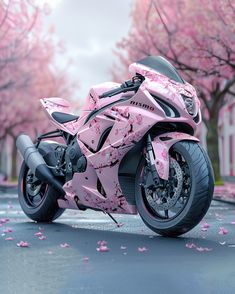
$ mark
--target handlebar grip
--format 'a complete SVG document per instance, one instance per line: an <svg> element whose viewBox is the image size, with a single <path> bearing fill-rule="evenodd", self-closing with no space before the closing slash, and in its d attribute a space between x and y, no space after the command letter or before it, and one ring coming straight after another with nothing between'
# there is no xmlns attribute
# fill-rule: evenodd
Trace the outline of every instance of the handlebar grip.
<svg viewBox="0 0 235 294"><path fill-rule="evenodd" d="M110 90L106 92L105 92L98 97L101 98L102 98L114 96L116 94L122 93L123 89L121 85L120 87Z"/></svg>
<svg viewBox="0 0 235 294"><path fill-rule="evenodd" d="M134 82L131 80L129 80L127 81L120 85L122 86L116 88L103 93L98 97L101 98L110 97L118 94L123 93L130 91L137 91L140 86L142 82L143 81L138 81Z"/></svg>

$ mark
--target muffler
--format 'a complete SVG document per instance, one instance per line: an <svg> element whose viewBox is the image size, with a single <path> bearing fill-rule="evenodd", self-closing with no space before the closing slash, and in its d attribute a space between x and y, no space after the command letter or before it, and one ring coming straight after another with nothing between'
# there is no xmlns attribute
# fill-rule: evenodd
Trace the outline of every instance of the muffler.
<svg viewBox="0 0 235 294"><path fill-rule="evenodd" d="M16 143L17 148L23 157L26 164L35 175L38 179L51 185L63 195L65 194L65 192L61 183L57 180L48 167L45 161L40 153L33 143L29 136L22 134L24 135L21 135L17 138Z"/></svg>

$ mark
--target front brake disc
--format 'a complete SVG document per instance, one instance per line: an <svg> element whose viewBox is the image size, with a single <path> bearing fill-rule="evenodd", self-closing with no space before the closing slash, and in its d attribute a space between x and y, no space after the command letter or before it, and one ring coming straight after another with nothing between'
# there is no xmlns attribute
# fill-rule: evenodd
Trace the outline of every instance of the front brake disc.
<svg viewBox="0 0 235 294"><path fill-rule="evenodd" d="M168 210L174 206L179 198L181 194L183 183L183 173L179 164L175 159L171 157L170 159L170 163L169 168L170 170L168 182L167 182L165 187L156 187L155 191L150 191L150 189L147 189L146 193L146 197L151 207L155 210Z"/></svg>

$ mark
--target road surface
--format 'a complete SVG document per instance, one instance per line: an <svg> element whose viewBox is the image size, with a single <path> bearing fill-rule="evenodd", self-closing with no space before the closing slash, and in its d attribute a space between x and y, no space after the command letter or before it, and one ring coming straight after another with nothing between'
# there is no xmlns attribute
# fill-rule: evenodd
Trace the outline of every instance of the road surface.
<svg viewBox="0 0 235 294"><path fill-rule="evenodd" d="M118 228L108 216L98 212L89 211L83 212L68 210L53 224L40 224L32 222L24 215L19 206L16 195L0 193L0 218L2 223L0 227L0 294L7 294L48 294L70 294L79 293L100 294L143 293L148 294L191 293L235 294L235 205L214 201L204 220L192 231L179 238L167 238L161 237L152 232L144 225L139 216L128 216L116 215L117 220L123 225ZM96 251L99 246L97 242L105 240L109 251L105 252ZM25 242L30 247L17 247L21 241Z"/></svg>

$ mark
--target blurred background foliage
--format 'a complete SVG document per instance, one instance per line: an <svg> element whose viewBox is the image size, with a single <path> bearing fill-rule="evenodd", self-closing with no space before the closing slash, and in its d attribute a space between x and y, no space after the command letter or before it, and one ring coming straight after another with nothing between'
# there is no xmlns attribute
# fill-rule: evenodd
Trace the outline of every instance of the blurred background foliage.
<svg viewBox="0 0 235 294"><path fill-rule="evenodd" d="M16 178L17 173L15 139L20 132L25 132L34 137L50 127L38 100L43 97L76 97L82 84L87 86L110 79L121 82L128 77L128 65L147 55L162 55L175 65L185 79L195 86L202 103L203 123L198 134L207 149L213 164L216 180L220 180L221 174L234 177L235 169L235 132L226 133L226 129L235 129L235 108L233 102L235 91L235 2L231 0L123 0L113 4L106 0L97 1L91 0L81 6L81 1L62 0L46 1L26 0L1 0L0 5L0 164L0 173L7 174L8 178ZM48 26L47 19L60 1L61 2L61 14L65 20L74 40L80 41L82 34L89 47L78 46L76 58L78 59L80 72L72 77L70 69L75 65L67 53L75 50L68 46L66 53L66 44L58 38L53 27ZM70 100L75 108L81 107L86 95L82 98ZM88 80L87 67L94 75L94 80ZM61 18L59 25L66 27L66 23ZM72 15L78 19L72 26ZM58 56L62 62L58 67ZM94 36L89 40L89 33ZM223 161L223 154L227 155ZM101 41L96 43L99 37Z"/></svg>

